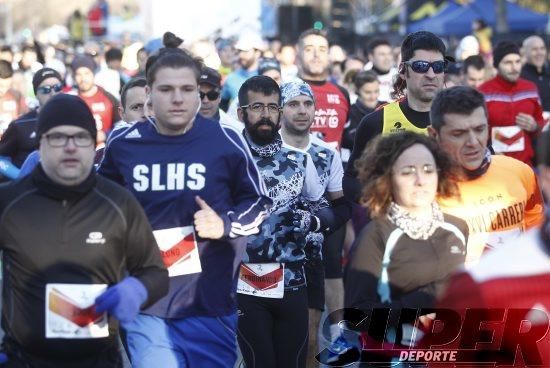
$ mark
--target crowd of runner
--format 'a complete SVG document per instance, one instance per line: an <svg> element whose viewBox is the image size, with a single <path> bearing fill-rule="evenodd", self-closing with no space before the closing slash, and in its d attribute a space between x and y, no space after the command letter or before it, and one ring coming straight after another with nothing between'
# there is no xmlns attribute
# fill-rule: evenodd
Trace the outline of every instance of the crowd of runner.
<svg viewBox="0 0 550 368"><path fill-rule="evenodd" d="M550 198L550 136L545 132L550 113L550 67L545 40L533 34L518 44L507 40L494 44L462 42L452 57L445 41L429 31L410 33L397 46L382 38L375 38L358 54L331 44L322 30L310 29L301 33L294 46L266 40L248 31L236 38L188 43L168 31L161 40L144 44L92 41L70 45L4 45L0 52L0 174L0 248L3 252L2 327L5 333L1 357L6 367L122 367L125 354L134 367L307 367L361 360L367 366L393 363L397 355L376 347L389 342L394 348L427 347L424 339L438 318L437 306L464 312L467 308L525 310L521 318L530 322L534 347L522 350L522 360L533 365L550 365L550 335L546 334L550 304L550 227L546 226L545 198ZM498 347L481 349L469 358L515 365L516 348L524 336L501 333ZM363 326L354 309L370 315L370 325ZM391 309L385 318L373 311Z"/></svg>

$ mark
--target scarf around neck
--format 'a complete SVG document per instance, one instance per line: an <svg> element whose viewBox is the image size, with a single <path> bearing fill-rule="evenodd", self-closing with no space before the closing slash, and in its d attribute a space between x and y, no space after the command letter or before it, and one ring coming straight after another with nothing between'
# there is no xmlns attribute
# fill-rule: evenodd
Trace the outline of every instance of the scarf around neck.
<svg viewBox="0 0 550 368"><path fill-rule="evenodd" d="M282 146L282 139L279 133L276 134L273 141L265 145L261 146L254 143L246 130L244 132L244 136L250 148L254 154L260 157L265 158L274 156L278 152L279 152Z"/></svg>
<svg viewBox="0 0 550 368"><path fill-rule="evenodd" d="M390 206L388 216L389 220L411 238L425 240L429 239L437 229L444 221L442 212L439 206L436 202L433 202L431 206L432 210L432 214L431 218L417 218L413 216L408 212L394 202L392 202Z"/></svg>

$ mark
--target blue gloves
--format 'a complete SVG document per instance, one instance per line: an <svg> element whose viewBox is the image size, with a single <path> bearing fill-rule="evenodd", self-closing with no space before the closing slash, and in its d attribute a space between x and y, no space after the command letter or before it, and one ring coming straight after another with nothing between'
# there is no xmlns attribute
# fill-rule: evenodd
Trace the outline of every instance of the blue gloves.
<svg viewBox="0 0 550 368"><path fill-rule="evenodd" d="M128 323L132 322L137 316L143 303L147 300L148 294L144 285L137 279L133 277L126 277L120 282L109 288L95 299L95 308L98 313L108 312L121 322L123 326Z"/></svg>
<svg viewBox="0 0 550 368"><path fill-rule="evenodd" d="M18 168L12 164L11 160L3 156L0 156L0 173L10 179L17 179L19 175L19 168Z"/></svg>

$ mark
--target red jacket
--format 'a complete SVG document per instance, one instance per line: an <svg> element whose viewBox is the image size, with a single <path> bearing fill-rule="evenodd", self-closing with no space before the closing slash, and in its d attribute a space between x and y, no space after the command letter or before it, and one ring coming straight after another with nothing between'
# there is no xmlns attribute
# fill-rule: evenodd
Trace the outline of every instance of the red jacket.
<svg viewBox="0 0 550 368"><path fill-rule="evenodd" d="M516 126L515 120L518 113L522 112L531 115L539 125L540 129L542 129L544 122L542 114L542 109L536 85L530 81L520 78L514 83L509 82L498 76L484 83L479 87L479 91L484 94L488 111L488 115L489 125L491 129L491 137L495 151L504 153L509 156L518 159L532 166L534 154L532 140L538 133L538 131L532 133L521 130L517 132L499 129L499 127L509 127ZM515 147L523 146L524 149L510 148L510 151L502 151L498 149L503 146L502 144L511 146L515 143L520 145Z"/></svg>

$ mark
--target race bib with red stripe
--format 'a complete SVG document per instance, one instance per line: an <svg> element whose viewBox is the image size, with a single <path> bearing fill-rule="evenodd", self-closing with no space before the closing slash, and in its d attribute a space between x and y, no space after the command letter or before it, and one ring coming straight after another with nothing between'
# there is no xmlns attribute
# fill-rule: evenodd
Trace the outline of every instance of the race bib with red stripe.
<svg viewBox="0 0 550 368"><path fill-rule="evenodd" d="M202 271L199 255L198 248L195 237L193 226L186 227L182 227L158 230L153 231L154 235L159 247L163 261L168 270L170 277L183 275L197 273Z"/></svg>
<svg viewBox="0 0 550 368"><path fill-rule="evenodd" d="M491 133L492 131L492 146L495 152L499 153L516 152L522 152L525 148L525 134L521 128L517 126L507 126L505 127L493 127Z"/></svg>
<svg viewBox="0 0 550 368"><path fill-rule="evenodd" d="M107 313L96 313L94 304L96 297L103 293L107 288L107 284L46 284L46 338L65 338L69 339L88 338L100 338L109 336Z"/></svg>
<svg viewBox="0 0 550 368"><path fill-rule="evenodd" d="M251 295L259 297L272 298L284 298L284 264L276 263L243 263L240 268L239 278L237 288L237 292L241 294Z"/></svg>

